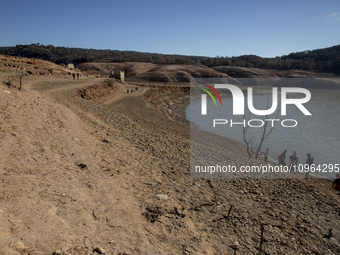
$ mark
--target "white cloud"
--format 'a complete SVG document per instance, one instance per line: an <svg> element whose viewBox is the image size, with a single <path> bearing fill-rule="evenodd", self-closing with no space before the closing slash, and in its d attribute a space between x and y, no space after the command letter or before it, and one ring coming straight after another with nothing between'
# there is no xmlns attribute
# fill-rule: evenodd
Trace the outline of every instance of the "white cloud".
<svg viewBox="0 0 340 255"><path fill-rule="evenodd" d="M340 12L335 12L337 13L332 13L326 16L323 21L325 22L323 23L335 23L340 22Z"/></svg>

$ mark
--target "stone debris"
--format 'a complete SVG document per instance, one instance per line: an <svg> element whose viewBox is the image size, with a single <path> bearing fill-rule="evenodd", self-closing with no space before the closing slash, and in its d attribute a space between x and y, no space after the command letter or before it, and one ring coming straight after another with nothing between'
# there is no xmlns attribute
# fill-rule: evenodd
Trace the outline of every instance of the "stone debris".
<svg viewBox="0 0 340 255"><path fill-rule="evenodd" d="M78 168L79 167L83 169L87 168L87 165L83 163L79 163L81 164L78 164Z"/></svg>
<svg viewBox="0 0 340 255"><path fill-rule="evenodd" d="M238 250L240 247L239 243L236 241L230 246L230 247L235 250Z"/></svg>
<svg viewBox="0 0 340 255"><path fill-rule="evenodd" d="M174 209L177 215L183 218L186 216L185 214L180 211L177 207L174 207Z"/></svg>
<svg viewBox="0 0 340 255"><path fill-rule="evenodd" d="M105 254L106 253L105 250L100 247L97 247L93 250L99 253L100 254Z"/></svg>
<svg viewBox="0 0 340 255"><path fill-rule="evenodd" d="M13 244L13 242L11 246L12 246L16 249L18 250L22 250L26 248L23 242L17 242Z"/></svg>
<svg viewBox="0 0 340 255"><path fill-rule="evenodd" d="M155 196L160 200L168 200L169 198L169 196L164 194L159 194Z"/></svg>

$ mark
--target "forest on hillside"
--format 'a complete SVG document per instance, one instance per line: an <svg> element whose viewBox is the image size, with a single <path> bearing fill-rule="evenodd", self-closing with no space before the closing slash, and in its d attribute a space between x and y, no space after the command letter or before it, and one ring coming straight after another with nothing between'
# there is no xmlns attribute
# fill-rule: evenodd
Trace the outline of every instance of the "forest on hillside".
<svg viewBox="0 0 340 255"><path fill-rule="evenodd" d="M214 57L192 56L150 53L146 53L131 51L105 50L87 49L78 48L56 47L52 45L43 45L38 43L27 45L19 45L8 47L0 47L0 54L7 55L41 59L50 61L57 64L66 63L78 64L86 62L146 62L158 64L177 64L202 65L210 67L219 66L231 66L248 67L283 70L296 69L324 72L340 73L340 45L327 48L293 53L279 57L273 58L264 58L254 55L246 55L235 57L227 57L220 56Z"/></svg>

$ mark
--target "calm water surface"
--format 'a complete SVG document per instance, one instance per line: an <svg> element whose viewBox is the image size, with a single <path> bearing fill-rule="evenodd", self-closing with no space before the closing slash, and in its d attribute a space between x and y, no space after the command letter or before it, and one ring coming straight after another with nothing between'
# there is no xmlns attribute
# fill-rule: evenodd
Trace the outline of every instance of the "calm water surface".
<svg viewBox="0 0 340 255"><path fill-rule="evenodd" d="M280 122L275 122L273 131L264 142L261 148L262 151L269 147L269 156L275 159L286 149L288 150L287 159L295 149L298 153L300 163L305 163L306 159L306 154L310 153L315 159L314 163L324 168L324 164L331 165L327 167L327 173L317 171L314 173L329 178L335 178L335 172L328 171L330 167L334 167L335 164L340 164L340 157L339 153L340 145L340 90L335 90L309 89L312 95L311 100L304 105L313 116L305 116L295 105L287 105L287 116L282 116L276 112L269 117L273 119L294 119L298 121L297 127L286 128L281 126ZM205 119L201 117L201 100L191 102L186 112L187 119L192 121L199 126L200 129L233 139L244 144L243 139L242 125L236 125L230 128L230 124L222 125L218 125L212 129L212 119L226 119L241 122L244 116L232 116L232 98L228 97L222 98L223 108L214 105L213 100L208 100L208 112ZM268 95L253 95L254 107L259 110L266 109ZM258 128L249 128L247 137L256 135L254 145L259 141L260 133ZM250 115L250 119L260 119L260 116ZM300 95L291 95L290 98L298 98ZM271 105L271 97L269 97L269 108ZM293 124L292 122L286 122L287 126ZM248 113L245 119L249 119ZM280 99L277 104L280 106ZM225 111L226 108L231 111ZM253 125L259 125L254 122ZM249 109L246 105L245 109Z"/></svg>

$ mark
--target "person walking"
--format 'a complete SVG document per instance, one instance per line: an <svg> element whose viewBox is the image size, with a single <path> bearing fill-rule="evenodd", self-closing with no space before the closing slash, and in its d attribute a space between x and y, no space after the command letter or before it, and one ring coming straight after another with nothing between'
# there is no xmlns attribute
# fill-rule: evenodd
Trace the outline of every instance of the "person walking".
<svg viewBox="0 0 340 255"><path fill-rule="evenodd" d="M286 161L285 160L287 152L287 150L286 150L281 154L280 154L278 158L279 164L280 165L286 166Z"/></svg>
<svg viewBox="0 0 340 255"><path fill-rule="evenodd" d="M306 167L306 178L308 181L309 177L309 173L313 164L314 164L314 159L309 152L308 154L307 152Z"/></svg>
<svg viewBox="0 0 340 255"><path fill-rule="evenodd" d="M297 151L293 151L293 155L290 156L290 163L289 168L291 173L292 172L294 171L295 176L296 175L298 163L299 159L297 155Z"/></svg>
<svg viewBox="0 0 340 255"><path fill-rule="evenodd" d="M266 164L268 159L269 148L266 148L266 151L261 153L264 155L264 160Z"/></svg>
<svg viewBox="0 0 340 255"><path fill-rule="evenodd" d="M338 173L336 174L336 178L333 182L333 184L332 188L337 190L339 191L338 195L340 195L340 173Z"/></svg>

